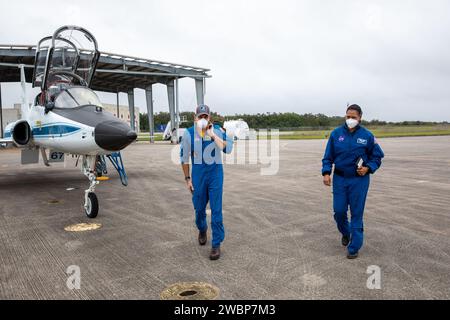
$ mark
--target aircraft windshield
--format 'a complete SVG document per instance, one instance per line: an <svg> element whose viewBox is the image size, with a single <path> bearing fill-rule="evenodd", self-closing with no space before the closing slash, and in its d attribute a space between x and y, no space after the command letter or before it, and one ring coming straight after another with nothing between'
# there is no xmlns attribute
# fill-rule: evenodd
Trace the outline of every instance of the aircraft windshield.
<svg viewBox="0 0 450 320"><path fill-rule="evenodd" d="M63 91L58 95L55 101L55 108L73 108L86 105L102 106L102 105L98 97L92 90L82 87L74 87L76 88L71 88Z"/></svg>

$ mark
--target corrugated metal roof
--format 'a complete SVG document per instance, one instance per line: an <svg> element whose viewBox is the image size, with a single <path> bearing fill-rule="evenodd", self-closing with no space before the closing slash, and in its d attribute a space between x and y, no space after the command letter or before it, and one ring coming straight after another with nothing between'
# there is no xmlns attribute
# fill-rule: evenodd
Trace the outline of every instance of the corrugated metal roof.
<svg viewBox="0 0 450 320"><path fill-rule="evenodd" d="M101 53L91 87L94 90L109 92L127 92L134 88L139 88L144 89L150 85L156 83L161 83L165 84L176 78L190 77L193 78L204 78L209 77L208 73L209 69L175 63L165 62L149 59L135 57L112 53L102 52ZM31 82L33 72L36 46L28 45L0 45L0 82L20 82L20 74L16 64L24 64L27 81Z"/></svg>

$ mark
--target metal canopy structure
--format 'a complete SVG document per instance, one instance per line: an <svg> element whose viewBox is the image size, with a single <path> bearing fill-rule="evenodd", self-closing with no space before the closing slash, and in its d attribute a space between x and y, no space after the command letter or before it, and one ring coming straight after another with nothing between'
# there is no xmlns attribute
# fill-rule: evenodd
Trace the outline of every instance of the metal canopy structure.
<svg viewBox="0 0 450 320"><path fill-rule="evenodd" d="M168 101L171 122L177 129L179 125L178 86L178 79L187 77L194 79L198 106L204 103L205 85L205 79L209 77L209 69L128 56L117 54L101 52L97 67L91 86L93 90L119 94L121 92L128 94L131 127L135 130L134 97L134 88L145 89L150 131L150 141L154 142L153 98L152 85L159 83L167 86ZM28 45L0 45L0 82L20 82L20 73L17 65L24 64L27 82L32 82L36 46ZM176 129L172 142L178 142L177 131Z"/></svg>

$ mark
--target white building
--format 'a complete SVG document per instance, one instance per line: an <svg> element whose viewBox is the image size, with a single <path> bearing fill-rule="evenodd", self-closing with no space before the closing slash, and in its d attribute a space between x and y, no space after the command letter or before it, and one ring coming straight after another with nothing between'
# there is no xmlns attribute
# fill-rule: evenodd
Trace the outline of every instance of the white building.
<svg viewBox="0 0 450 320"><path fill-rule="evenodd" d="M126 122L131 127L129 108L128 106L119 105L119 119ZM103 106L105 110L111 113L115 116L117 117L117 105L111 104L102 103ZM138 107L135 107L135 131L139 133L140 120L139 118L140 110Z"/></svg>
<svg viewBox="0 0 450 320"><path fill-rule="evenodd" d="M5 129L5 128L8 124L16 121L21 118L21 104L14 104L14 107L5 109L5 108L2 109L3 129L3 133Z"/></svg>

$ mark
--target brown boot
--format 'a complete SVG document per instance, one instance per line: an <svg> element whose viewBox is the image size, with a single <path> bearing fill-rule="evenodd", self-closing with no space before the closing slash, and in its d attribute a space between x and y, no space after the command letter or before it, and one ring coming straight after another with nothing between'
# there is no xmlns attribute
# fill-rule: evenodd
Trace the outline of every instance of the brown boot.
<svg viewBox="0 0 450 320"><path fill-rule="evenodd" d="M202 246L206 244L207 242L207 233L206 231L204 232L199 232L198 239L199 244Z"/></svg>
<svg viewBox="0 0 450 320"><path fill-rule="evenodd" d="M216 248L212 248L210 255L210 260L218 260L220 257L220 247Z"/></svg>
<svg viewBox="0 0 450 320"><path fill-rule="evenodd" d="M356 259L358 256L358 252L357 252L353 254L349 253L347 254L347 258L350 259Z"/></svg>
<svg viewBox="0 0 450 320"><path fill-rule="evenodd" d="M341 240L342 245L344 246L348 246L350 242L350 236L343 236Z"/></svg>

